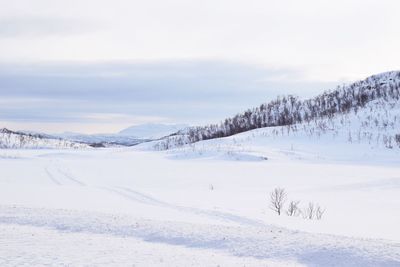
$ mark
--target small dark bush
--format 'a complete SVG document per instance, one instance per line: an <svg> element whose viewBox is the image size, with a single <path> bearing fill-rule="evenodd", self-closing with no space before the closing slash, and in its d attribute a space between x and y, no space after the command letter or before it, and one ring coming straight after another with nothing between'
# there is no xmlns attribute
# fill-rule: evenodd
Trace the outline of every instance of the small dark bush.
<svg viewBox="0 0 400 267"><path fill-rule="evenodd" d="M395 140L398 146L400 147L400 134L396 134L395 136Z"/></svg>

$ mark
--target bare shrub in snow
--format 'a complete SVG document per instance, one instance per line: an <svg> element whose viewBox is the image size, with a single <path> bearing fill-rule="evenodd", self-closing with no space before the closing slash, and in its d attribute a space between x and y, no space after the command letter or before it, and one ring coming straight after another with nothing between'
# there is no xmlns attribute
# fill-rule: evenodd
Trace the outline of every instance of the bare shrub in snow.
<svg viewBox="0 0 400 267"><path fill-rule="evenodd" d="M396 134L395 137L396 142L399 147L400 147L400 134Z"/></svg>
<svg viewBox="0 0 400 267"><path fill-rule="evenodd" d="M299 206L300 201L290 201L289 205L286 211L286 214L289 216L298 216L301 212Z"/></svg>
<svg viewBox="0 0 400 267"><path fill-rule="evenodd" d="M325 211L325 209L322 209L318 204L315 211L315 218L318 220L320 220L322 217Z"/></svg>
<svg viewBox="0 0 400 267"><path fill-rule="evenodd" d="M325 209L322 209L320 205L312 202L309 202L308 206L303 210L302 215L304 219L308 219L311 220L315 219L320 220L325 212Z"/></svg>
<svg viewBox="0 0 400 267"><path fill-rule="evenodd" d="M383 140L385 147L389 148L393 148L392 143L392 137L390 136L384 135Z"/></svg>
<svg viewBox="0 0 400 267"><path fill-rule="evenodd" d="M310 219L310 220L314 219L316 208L314 204L315 203L309 202L308 206L303 210L302 215L304 219Z"/></svg>
<svg viewBox="0 0 400 267"><path fill-rule="evenodd" d="M274 211L280 215L282 211L284 203L285 203L287 196L285 189L281 188L275 188L270 194L270 208Z"/></svg>

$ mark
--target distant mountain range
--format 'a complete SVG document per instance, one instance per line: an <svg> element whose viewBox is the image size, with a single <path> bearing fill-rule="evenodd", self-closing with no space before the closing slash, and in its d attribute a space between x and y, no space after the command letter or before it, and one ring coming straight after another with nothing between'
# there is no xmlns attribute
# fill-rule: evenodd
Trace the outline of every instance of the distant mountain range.
<svg viewBox="0 0 400 267"><path fill-rule="evenodd" d="M127 128L119 132L118 135L135 137L141 139L158 139L187 128L190 126L183 124L158 124L151 123L145 124L137 125Z"/></svg>
<svg viewBox="0 0 400 267"><path fill-rule="evenodd" d="M123 146L132 146L141 143L158 139L176 132L187 127L187 125L179 124L170 125L168 124L144 124L130 127L115 134L91 134L93 135L68 132L61 134L52 134L54 135L24 131L13 131L6 128L0 129L0 148L77 148Z"/></svg>

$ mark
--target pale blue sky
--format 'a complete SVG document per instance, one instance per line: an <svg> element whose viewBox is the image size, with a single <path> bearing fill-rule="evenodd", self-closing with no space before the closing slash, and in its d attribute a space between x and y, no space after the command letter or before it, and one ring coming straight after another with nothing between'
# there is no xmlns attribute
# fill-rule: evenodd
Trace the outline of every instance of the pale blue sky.
<svg viewBox="0 0 400 267"><path fill-rule="evenodd" d="M224 0L185 1L181 0L115 1L96 0L76 1L26 0L6 1L0 0L0 119L0 127L51 132L73 131L88 132L112 132L133 124L155 122L200 124L219 120L282 94L290 93L306 97L344 82L363 78L376 73L398 69L400 40L398 29L400 18L397 13L400 6L399 1L345 0L332 1L322 0L293 1L255 0L244 1Z"/></svg>
<svg viewBox="0 0 400 267"><path fill-rule="evenodd" d="M270 70L254 66L230 62L204 61L179 61L175 62L131 63L50 64L30 66L12 65L0 66L0 104L0 113L5 126L10 122L26 127L55 131L64 123L62 130L78 130L83 127L85 131L114 131L133 124L149 122L180 123L199 124L217 121L280 95L289 93L309 96L334 85L326 82L308 82L297 80L302 74L294 70Z"/></svg>

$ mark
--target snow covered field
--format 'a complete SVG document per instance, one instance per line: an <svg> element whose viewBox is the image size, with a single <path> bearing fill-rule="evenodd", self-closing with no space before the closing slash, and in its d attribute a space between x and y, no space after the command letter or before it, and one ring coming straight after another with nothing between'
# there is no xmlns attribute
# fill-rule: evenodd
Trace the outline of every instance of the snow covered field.
<svg viewBox="0 0 400 267"><path fill-rule="evenodd" d="M334 145L324 147L305 142L281 144L267 137L263 144L258 136L253 142L251 136L261 134L259 130L233 137L205 142L166 152L144 151L146 147L79 150L0 150L0 266L36 266L40 265L73 266L91 265L144 266L400 266L400 213L400 162L398 150L369 150L363 146L352 145L352 150L331 149ZM286 188L289 200L299 200L304 207L310 201L320 204L326 211L321 220L306 220L301 217L278 216L269 207L269 193L276 187ZM342 161L341 156L354 159Z"/></svg>

